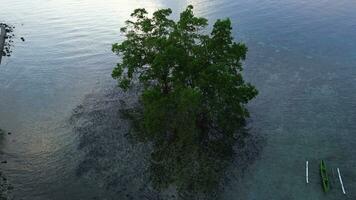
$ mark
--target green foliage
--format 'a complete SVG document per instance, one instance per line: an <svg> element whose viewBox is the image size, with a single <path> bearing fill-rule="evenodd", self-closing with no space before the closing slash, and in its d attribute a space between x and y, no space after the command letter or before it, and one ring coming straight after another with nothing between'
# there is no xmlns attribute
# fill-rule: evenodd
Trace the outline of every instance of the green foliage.
<svg viewBox="0 0 356 200"><path fill-rule="evenodd" d="M250 115L244 106L258 94L254 86L244 81L241 73L243 69L241 61L246 58L247 48L244 44L233 42L231 21L227 19L216 21L210 34L205 34L208 23L207 19L194 16L193 11L193 6L188 6L186 10L181 13L178 21L176 22L168 18L171 13L171 9L163 9L156 11L151 18L145 9L136 9L130 16L134 19L126 21L126 26L121 29L126 38L122 43L113 45L112 50L123 59L114 69L112 75L119 82L119 86L125 90L129 89L133 81L138 80L144 88L141 98L143 106L143 114L140 132L145 139L153 142L155 150L152 154L152 172L157 171L160 175L153 179L157 186L166 186L173 182L183 189L204 191L217 183L223 159L227 160L232 153L232 146L235 139L234 135L244 123L244 119ZM197 187L200 183L207 187Z"/></svg>

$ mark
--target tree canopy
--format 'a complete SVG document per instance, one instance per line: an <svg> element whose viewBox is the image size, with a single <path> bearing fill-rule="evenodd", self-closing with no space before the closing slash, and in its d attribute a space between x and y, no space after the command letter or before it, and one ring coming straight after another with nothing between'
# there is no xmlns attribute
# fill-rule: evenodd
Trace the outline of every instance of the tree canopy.
<svg viewBox="0 0 356 200"><path fill-rule="evenodd" d="M155 11L151 17L145 9L136 9L131 15L132 19L127 21L125 27L121 28L121 32L125 35L125 40L120 43L113 44L112 50L120 56L121 60L114 69L112 73L113 78L117 79L120 87L126 90L134 83L140 83L143 87L141 98L143 109L142 119L140 123L141 133L146 139L153 142L155 150L152 154L152 169L160 172L160 176L154 180L158 185L166 185L173 182L180 188L196 190L199 183L204 182L206 191L219 180L214 179L206 180L209 175L214 176L218 170L219 160L232 153L232 145L235 140L239 129L244 125L244 119L250 115L245 105L259 93L254 86L244 81L242 74L242 61L246 58L247 48L244 43L236 43L232 36L232 27L230 19L217 20L209 34L207 28L209 20L193 15L193 6L189 5L180 15L178 22L170 19L171 9L163 9ZM206 163L214 163L208 167Z"/></svg>

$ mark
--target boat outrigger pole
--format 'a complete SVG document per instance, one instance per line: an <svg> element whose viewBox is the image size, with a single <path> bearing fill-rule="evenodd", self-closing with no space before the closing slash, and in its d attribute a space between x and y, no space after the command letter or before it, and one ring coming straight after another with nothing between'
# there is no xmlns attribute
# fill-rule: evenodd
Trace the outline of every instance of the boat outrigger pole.
<svg viewBox="0 0 356 200"><path fill-rule="evenodd" d="M343 183L340 172L339 168L337 168L337 172L338 172L339 179L343 193L344 194L346 194Z"/></svg>
<svg viewBox="0 0 356 200"><path fill-rule="evenodd" d="M306 183L309 183L308 170L308 161L306 161Z"/></svg>

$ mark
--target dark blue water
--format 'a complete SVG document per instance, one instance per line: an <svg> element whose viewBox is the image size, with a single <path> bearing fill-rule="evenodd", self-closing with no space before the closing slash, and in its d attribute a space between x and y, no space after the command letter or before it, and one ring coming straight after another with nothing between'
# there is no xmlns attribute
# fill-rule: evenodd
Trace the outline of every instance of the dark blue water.
<svg viewBox="0 0 356 200"><path fill-rule="evenodd" d="M136 196L141 186L145 187L143 175L134 175L136 164L129 160L139 160L140 148L131 151L124 158L124 148L131 148L123 143L115 150L123 159L118 158L106 166L84 176L78 176L78 165L88 154L79 149L78 134L67 124L78 105L87 105L79 112L92 114L90 108L100 110L116 99L115 96L97 95L85 97L89 94L102 94L104 88L112 88L115 83L110 77L111 71L118 58L110 52L111 43L122 40L119 30L134 8L145 7L150 11L171 6L175 12L174 17L188 4L194 4L196 14L207 17L211 23L218 18L230 17L233 22L235 38L248 44L249 50L244 72L247 80L256 85L260 92L259 96L250 104L252 133L264 138L264 145L256 160L242 174L237 165L228 170L236 178L225 187L222 199L356 199L356 152L355 148L356 108L356 2L352 0L333 1L329 0L247 0L243 1L223 0L166 1L110 0L105 1L91 0L36 0L30 1L0 0L0 21L15 25L15 39L12 57L3 59L0 69L0 127L13 133L5 138L0 147L2 160L7 160L8 164L0 164L1 169L15 187L13 194L20 199L88 199L94 197L109 199L116 195L123 199ZM331 168L340 168L348 195L342 195L340 186L336 183L329 194L323 194L320 185L317 162L324 158ZM310 164L310 184L305 185L304 166L307 159ZM92 141L94 146L104 147L108 139L101 138ZM107 183L113 181L111 177L121 177L114 187L106 187ZM118 191L125 181L130 189ZM95 98L107 99L98 103ZM26 37L23 43L18 37ZM115 145L108 143L111 148Z"/></svg>

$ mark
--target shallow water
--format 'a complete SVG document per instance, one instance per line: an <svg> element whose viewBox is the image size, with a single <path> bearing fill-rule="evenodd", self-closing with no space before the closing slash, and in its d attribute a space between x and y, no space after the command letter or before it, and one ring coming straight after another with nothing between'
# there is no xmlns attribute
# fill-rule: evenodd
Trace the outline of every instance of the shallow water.
<svg viewBox="0 0 356 200"><path fill-rule="evenodd" d="M87 94L98 93L104 88L111 88L115 83L109 76L118 58L111 53L111 43L122 40L118 31L134 8L144 7L151 11L159 8L170 7L176 11L174 16L188 4L194 4L197 14L207 17L211 22L218 18L230 17L233 21L235 37L247 43L249 52L245 67L246 79L256 85L261 94L250 105L252 134L265 137L265 144L256 161L241 175L239 170L230 169L238 178L226 185L222 199L356 199L356 156L354 132L356 128L356 14L356 2L352 0L331 1L327 0L286 0L282 1L272 0L260 1L220 0L168 1L158 0L144 1L108 0L104 2L96 0L34 0L30 2L15 0L1 0L0 21L16 26L13 53L10 58L4 58L0 70L0 127L13 133L5 137L1 147L1 160L7 160L8 164L1 164L1 169L15 187L13 194L19 199L88 199L93 197L109 199L116 195L122 199L135 197L135 189L125 191L125 197L118 190L123 183L119 181L114 187L106 187L105 182L114 181L110 173L121 174L130 167L99 168L96 173L104 176L100 181L89 176L78 176L78 165L88 154L79 147L78 135L67 122L76 107L82 104L99 110L103 104L88 100ZM317 167L319 159L325 159L329 167L339 167L342 173L347 195L342 195L340 187L337 183L328 195L322 194ZM310 164L310 184L305 185L304 166L307 159ZM95 147L104 148L106 140L97 139L92 142ZM19 37L25 37L25 42L20 41Z"/></svg>

